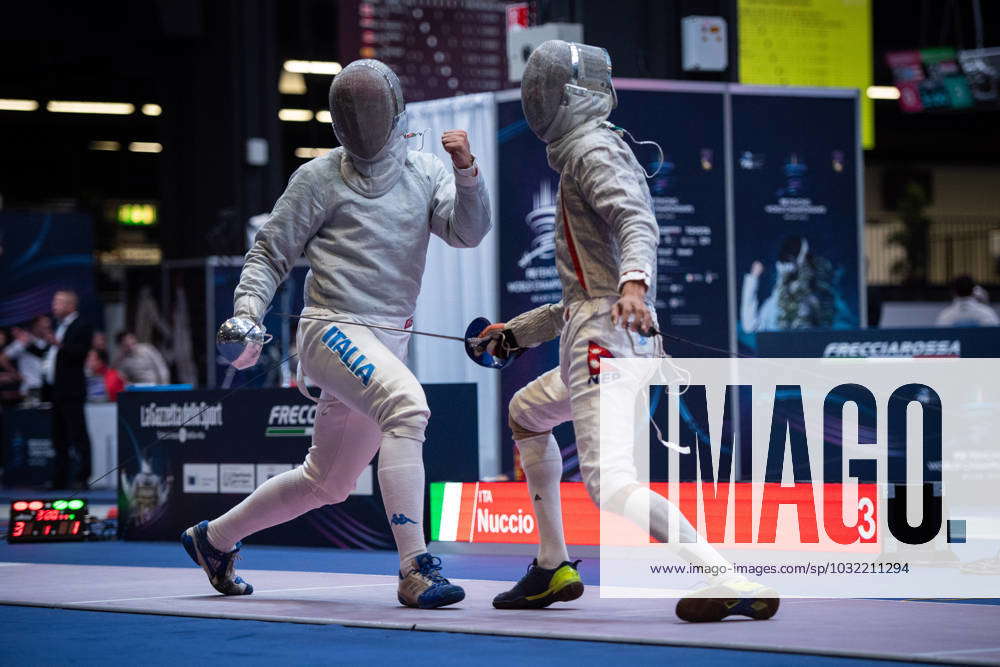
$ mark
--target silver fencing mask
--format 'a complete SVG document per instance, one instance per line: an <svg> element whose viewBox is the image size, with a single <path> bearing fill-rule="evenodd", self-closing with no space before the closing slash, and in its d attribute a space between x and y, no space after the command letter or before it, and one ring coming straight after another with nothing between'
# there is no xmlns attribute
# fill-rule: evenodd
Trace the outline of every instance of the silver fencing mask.
<svg viewBox="0 0 1000 667"><path fill-rule="evenodd" d="M405 104L399 79L391 69L382 62L372 59L365 59L352 62L336 75L330 88L329 101L334 131L338 140L349 154L363 160L372 160L385 147L403 115Z"/></svg>
<svg viewBox="0 0 1000 667"><path fill-rule="evenodd" d="M611 79L612 69L609 53L603 48L558 40L551 40L543 43L532 52L526 65L521 85L522 107L528 124L537 136L547 142L554 140L583 120L603 114L605 118L618 103Z"/></svg>

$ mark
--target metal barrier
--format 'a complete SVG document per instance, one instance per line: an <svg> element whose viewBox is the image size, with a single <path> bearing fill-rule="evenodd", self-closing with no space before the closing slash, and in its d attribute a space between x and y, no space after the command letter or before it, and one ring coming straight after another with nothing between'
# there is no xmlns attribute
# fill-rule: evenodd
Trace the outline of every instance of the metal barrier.
<svg viewBox="0 0 1000 667"><path fill-rule="evenodd" d="M946 285L958 275L967 274L981 284L994 284L1000 281L1000 216L972 215L932 216L928 242L928 280L929 284ZM893 272L894 265L905 256L901 247L888 243L892 234L901 229L902 225L896 216L887 215L867 218L865 229L865 249L867 265L867 281L869 285L896 285L902 283L903 276Z"/></svg>

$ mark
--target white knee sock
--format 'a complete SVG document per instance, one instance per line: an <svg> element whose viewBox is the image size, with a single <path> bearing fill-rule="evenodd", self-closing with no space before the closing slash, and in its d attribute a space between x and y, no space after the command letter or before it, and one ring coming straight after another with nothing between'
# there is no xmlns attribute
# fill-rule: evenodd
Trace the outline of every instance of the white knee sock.
<svg viewBox="0 0 1000 667"><path fill-rule="evenodd" d="M706 542L696 542L697 532L694 527L668 499L646 487L640 487L630 494L624 504L624 516L642 526L646 522L644 517L648 517L649 533L660 542L676 544L678 555L692 564L708 566L728 565L728 561L712 546ZM692 540L678 544L669 540L669 525L672 513L676 516L674 520L679 521L680 536L682 540Z"/></svg>
<svg viewBox="0 0 1000 667"><path fill-rule="evenodd" d="M255 490L251 495L220 517L208 523L208 538L213 547L224 552L231 551L237 542L249 535L264 529L290 520L326 503L317 494L315 487L305 478L303 468L299 467L271 478Z"/></svg>
<svg viewBox="0 0 1000 667"><path fill-rule="evenodd" d="M521 463L526 476L538 527L539 547L537 560L540 567L550 569L569 559L565 542L562 520L560 493L560 484L563 467L561 453L554 437L550 433L516 441L520 454Z"/></svg>
<svg viewBox="0 0 1000 667"><path fill-rule="evenodd" d="M384 434L382 438L379 453L378 476L382 499L399 554L402 572L406 572L413 558L427 550L423 530L425 473L422 457L423 443L417 440Z"/></svg>

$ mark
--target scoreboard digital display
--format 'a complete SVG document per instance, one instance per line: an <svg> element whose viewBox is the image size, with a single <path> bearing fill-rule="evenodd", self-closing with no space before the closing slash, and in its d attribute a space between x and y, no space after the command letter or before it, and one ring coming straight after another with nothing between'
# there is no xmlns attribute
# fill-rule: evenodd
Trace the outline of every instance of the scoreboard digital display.
<svg viewBox="0 0 1000 667"><path fill-rule="evenodd" d="M407 102L412 102L498 90L507 84L506 39L507 21L505 0L341 0L337 3L339 14L338 40L341 60L346 63L359 58L377 58L392 68L401 81Z"/></svg>
<svg viewBox="0 0 1000 667"><path fill-rule="evenodd" d="M10 506L10 518L7 539L8 543L85 540L88 508L86 500L80 499L62 499L48 500L34 499L32 500L14 500Z"/></svg>

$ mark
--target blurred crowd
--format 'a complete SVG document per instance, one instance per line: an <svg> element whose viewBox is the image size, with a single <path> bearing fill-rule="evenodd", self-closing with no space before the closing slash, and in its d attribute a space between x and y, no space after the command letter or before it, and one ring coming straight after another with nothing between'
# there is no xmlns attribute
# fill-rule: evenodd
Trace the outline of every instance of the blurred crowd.
<svg viewBox="0 0 1000 667"><path fill-rule="evenodd" d="M132 385L162 385L170 382L169 370L161 352L151 344L140 342L132 331L121 331L114 338L114 355L109 350L109 341L106 332L94 329L77 311L77 295L67 289L55 295L51 314L40 314L22 325L0 330L0 401L5 406L33 406L53 402L54 393L79 395L81 386L84 401L115 401L119 392Z"/></svg>
<svg viewBox="0 0 1000 667"><path fill-rule="evenodd" d="M53 297L50 313L38 315L23 325L0 331L0 401L4 407L49 407L52 421L52 443L56 454L52 488L83 488L90 476L90 441L87 429L84 406L87 401L113 401L129 385L161 385L170 383L169 371L162 355L154 346L142 342L130 331L119 332L115 337L114 356L110 355L108 337L104 332L95 330L78 309L78 295L71 290L59 290Z"/></svg>

